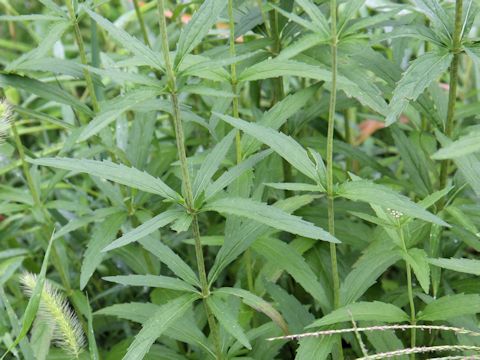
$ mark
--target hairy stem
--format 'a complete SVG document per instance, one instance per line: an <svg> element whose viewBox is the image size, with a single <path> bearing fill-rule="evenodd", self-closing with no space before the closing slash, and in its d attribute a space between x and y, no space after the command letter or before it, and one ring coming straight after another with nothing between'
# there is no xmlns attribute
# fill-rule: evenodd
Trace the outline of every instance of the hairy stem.
<svg viewBox="0 0 480 360"><path fill-rule="evenodd" d="M84 65L88 65L87 57L83 40L76 15L73 7L72 0L66 0L67 9L74 28L74 34L78 49L81 62ZM97 113L100 110L94 87L92 78L90 72L84 68L83 71L88 91L90 94L94 111Z"/></svg>
<svg viewBox="0 0 480 360"><path fill-rule="evenodd" d="M329 102L328 124L327 141L327 181L328 215L328 230L333 235L335 234L334 219L334 200L333 177L333 138L335 117L336 99L337 61L337 45L338 41L337 36L336 20L337 16L337 7L336 0L330 0L331 12L331 71L332 75L331 84L331 90ZM335 243L330 243L331 268L332 272L334 310L340 307L340 283L338 269L336 247ZM339 359L343 359L343 351L341 341L338 341L338 352Z"/></svg>
<svg viewBox="0 0 480 360"><path fill-rule="evenodd" d="M207 278L197 213L194 208L194 200L187 160L184 135L183 126L180 113L180 109L177 94L176 78L172 64L169 51L167 28L165 16L164 0L157 0L159 15L159 20L162 50L164 58L172 106L174 127L175 127L177 149L181 168L183 188L185 193L185 203L187 210L192 216L192 231L195 242L195 252L204 305L211 333L215 346L217 359L223 359L218 328L213 315L208 306L206 300L210 293Z"/></svg>
<svg viewBox="0 0 480 360"><path fill-rule="evenodd" d="M406 261L407 285L408 294L410 309L410 321L411 325L416 325L416 314L413 293L412 279L411 268L410 264ZM405 255L408 255L408 251L406 245L404 234L402 227L399 227L399 233L402 245ZM411 331L411 341L410 345L413 349L416 345L416 328L412 326ZM415 353L410 353L410 359L415 359Z"/></svg>
<svg viewBox="0 0 480 360"><path fill-rule="evenodd" d="M452 135L455 111L458 79L458 68L461 49L462 23L462 16L463 0L457 0L455 10L455 24L453 38L453 48L452 46L453 58L450 67L450 73L449 92L447 114L444 130L445 135L450 138ZM449 159L442 161L440 175L439 186L441 190L445 187L448 176ZM446 205L443 199L439 204L439 211Z"/></svg>

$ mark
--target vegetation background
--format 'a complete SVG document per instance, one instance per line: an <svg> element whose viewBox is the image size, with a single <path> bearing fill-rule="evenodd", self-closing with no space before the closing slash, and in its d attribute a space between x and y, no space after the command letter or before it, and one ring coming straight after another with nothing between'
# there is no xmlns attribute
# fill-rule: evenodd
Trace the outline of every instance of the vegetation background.
<svg viewBox="0 0 480 360"><path fill-rule="evenodd" d="M4 359L309 359L480 359L479 319L480 303L480 222L479 29L477 0L392 2L387 0L208 0L202 1L0 0L0 20L0 158L0 356Z"/></svg>

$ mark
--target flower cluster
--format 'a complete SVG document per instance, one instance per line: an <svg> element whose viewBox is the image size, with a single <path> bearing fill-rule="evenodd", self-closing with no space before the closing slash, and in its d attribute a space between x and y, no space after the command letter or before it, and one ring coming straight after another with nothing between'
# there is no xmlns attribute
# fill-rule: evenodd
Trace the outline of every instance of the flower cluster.
<svg viewBox="0 0 480 360"><path fill-rule="evenodd" d="M403 213L399 211L389 208L387 208L387 210L390 214L392 216L397 219L400 219L403 215Z"/></svg>

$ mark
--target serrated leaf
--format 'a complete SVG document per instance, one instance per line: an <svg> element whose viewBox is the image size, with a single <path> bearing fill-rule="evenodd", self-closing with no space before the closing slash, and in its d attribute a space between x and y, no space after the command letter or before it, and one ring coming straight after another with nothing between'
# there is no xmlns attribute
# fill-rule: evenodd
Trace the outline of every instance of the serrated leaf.
<svg viewBox="0 0 480 360"><path fill-rule="evenodd" d="M401 309L394 305L377 301L371 302L360 302L351 304L335 310L308 326L308 328L317 327L334 324L341 322L351 322L352 320L359 321L364 320L391 323L401 322L410 320L409 319L408 315Z"/></svg>
<svg viewBox="0 0 480 360"><path fill-rule="evenodd" d="M189 295L184 295L159 307L144 324L132 343L129 347L127 352L123 358L123 360L137 360L142 359L148 352L150 348L157 338L161 336L169 327L171 325L188 310L194 301L198 299L198 295L191 294Z"/></svg>
<svg viewBox="0 0 480 360"><path fill-rule="evenodd" d="M97 134L104 128L117 119L120 115L136 106L141 106L142 102L149 101L157 96L160 90L146 88L148 89L138 89L131 91L124 95L117 97L102 104L102 111L95 116L82 131L77 141L84 141Z"/></svg>
<svg viewBox="0 0 480 360"><path fill-rule="evenodd" d="M341 242L324 230L296 216L291 215L275 207L249 199L241 198L222 198L209 203L204 207L203 211L215 211L221 213L245 217L272 227L284 231L314 239L327 241L335 243Z"/></svg>
<svg viewBox="0 0 480 360"><path fill-rule="evenodd" d="M178 67L181 63L184 57L192 51L202 40L207 34L210 29L215 23L222 10L226 6L226 2L223 0L207 0L202 3L199 9L195 12L186 27L182 32L179 39L175 59L175 65Z"/></svg>
<svg viewBox="0 0 480 360"><path fill-rule="evenodd" d="M288 328L283 318L273 306L258 296L253 294L247 290L235 288L225 287L217 289L213 293L221 294L225 294L235 296L241 298L244 303L249 306L258 311L263 313L267 316L279 326L284 332L284 333L288 333Z"/></svg>
<svg viewBox="0 0 480 360"><path fill-rule="evenodd" d="M446 269L459 272L472 274L480 276L480 261L475 259L459 258L451 258L449 259L445 258L441 258L433 259L431 258L427 260L430 264Z"/></svg>
<svg viewBox="0 0 480 360"><path fill-rule="evenodd" d="M410 101L415 101L424 91L428 86L447 70L450 65L452 57L452 53L436 51L426 53L420 56L412 62L398 83L395 89L389 105L388 114L385 121L387 126L397 121L398 118L405 109Z"/></svg>
<svg viewBox="0 0 480 360"><path fill-rule="evenodd" d="M122 212L122 213L113 214L99 224L95 228L89 241L85 252L83 258L80 275L80 290L83 290L97 267L102 261L104 255L101 251L101 249L111 242L116 236L118 231L121 227L125 220L126 214Z"/></svg>
<svg viewBox="0 0 480 360"><path fill-rule="evenodd" d="M160 228L165 226L174 221L184 213L180 210L176 209L172 209L163 212L149 220L140 225L136 228L125 234L102 249L100 250L103 252L107 252L124 246L142 239L149 235Z"/></svg>
<svg viewBox="0 0 480 360"><path fill-rule="evenodd" d="M344 183L338 187L337 195L354 201L361 201L399 211L405 215L417 218L443 226L449 227L448 224L438 217L432 214L403 195L396 192L385 186L372 183L373 182L362 180Z"/></svg>
<svg viewBox="0 0 480 360"><path fill-rule="evenodd" d="M236 134L236 130L233 130L225 136L212 150L205 158L200 168L197 173L193 183L194 198L197 199L205 189L208 185L211 179L220 166L227 153L231 146L233 140Z"/></svg>
<svg viewBox="0 0 480 360"><path fill-rule="evenodd" d="M427 259L427 253L422 249L414 248L412 249L408 249L406 257L406 260L411 267L424 292L428 294L430 285L430 270L429 265Z"/></svg>
<svg viewBox="0 0 480 360"><path fill-rule="evenodd" d="M128 286L136 286L149 287L160 288L197 293L198 291L194 287L187 283L177 278L159 275L152 275L148 274L146 275L126 275L112 276L102 277L106 281L112 282Z"/></svg>
<svg viewBox="0 0 480 360"><path fill-rule="evenodd" d="M232 313L230 308L218 295L214 293L207 298L207 303L216 318L226 331L232 335L236 339L245 347L251 350L252 347L244 331Z"/></svg>
<svg viewBox="0 0 480 360"><path fill-rule="evenodd" d="M298 170L310 178L316 181L316 175L315 166L308 156L307 151L291 137L267 127L253 123L249 123L243 120L231 117L227 115L217 113L215 114L224 121L248 134L263 143L269 146L282 157Z"/></svg>
<svg viewBox="0 0 480 360"><path fill-rule="evenodd" d="M253 245L253 249L277 267L285 271L289 274L315 299L324 307L328 307L329 303L329 300L324 288L319 281L316 275L303 257L287 244L279 240L272 238L266 238L264 237L257 240Z"/></svg>
<svg viewBox="0 0 480 360"><path fill-rule="evenodd" d="M29 77L10 74L0 74L0 88L4 88L7 86L11 86L15 88L21 89L27 92L32 93L42 98L70 106L88 115L93 115L92 111L82 102L72 95L68 93L58 86L42 82Z"/></svg>
<svg viewBox="0 0 480 360"><path fill-rule="evenodd" d="M480 132L475 132L464 136L442 148L432 155L431 158L436 160L453 159L472 154L472 153L480 151Z"/></svg>
<svg viewBox="0 0 480 360"><path fill-rule="evenodd" d="M88 8L84 8L90 17L103 28L118 42L123 46L134 54L148 65L160 70L164 70L162 62L159 60L162 58L160 54L155 52L142 43L141 41L127 33L125 30L119 28L103 17Z"/></svg>
<svg viewBox="0 0 480 360"><path fill-rule="evenodd" d="M102 161L83 159L77 159L56 157L58 158L51 158L31 159L28 161L34 164L58 168L73 171L85 173L105 179L150 193L159 195L174 201L179 201L182 197L169 187L161 180L145 172L132 167L128 167L124 165L111 162L106 160Z"/></svg>
<svg viewBox="0 0 480 360"><path fill-rule="evenodd" d="M459 317L465 315L475 314L480 312L480 295L476 294L459 294L453 295L445 296L428 303L422 311L417 315L417 320L428 321L435 321L446 320Z"/></svg>

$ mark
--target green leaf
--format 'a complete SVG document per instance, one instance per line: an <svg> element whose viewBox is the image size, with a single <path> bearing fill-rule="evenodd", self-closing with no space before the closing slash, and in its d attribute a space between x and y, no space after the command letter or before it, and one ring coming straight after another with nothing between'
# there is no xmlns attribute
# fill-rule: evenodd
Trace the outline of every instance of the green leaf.
<svg viewBox="0 0 480 360"><path fill-rule="evenodd" d="M219 142L205 158L194 180L193 185L194 198L197 199L209 184L210 181L220 166L222 162L231 146L233 140L236 134L236 130L232 130Z"/></svg>
<svg viewBox="0 0 480 360"><path fill-rule="evenodd" d="M175 58L175 65L178 67L181 63L184 57L192 51L202 40L208 33L210 29L216 22L221 12L226 5L225 0L205 0L198 10L194 13L190 21L182 32L178 41L177 50Z"/></svg>
<svg viewBox="0 0 480 360"><path fill-rule="evenodd" d="M134 286L151 287L169 289L181 291L191 292L198 293L197 289L185 282L177 278L159 275L148 275L135 275L115 276L111 276L103 277L104 280L120 284L127 286Z"/></svg>
<svg viewBox="0 0 480 360"><path fill-rule="evenodd" d="M249 341L242 328L235 317L230 308L216 293L211 294L213 295L207 298L207 304L213 313L215 317L227 332L229 333L236 339L245 347L251 350L252 347Z"/></svg>
<svg viewBox="0 0 480 360"><path fill-rule="evenodd" d="M142 239L149 235L160 228L174 221L183 214L183 211L176 209L172 209L163 212L151 219L145 222L136 228L129 232L125 234L105 247L100 251L107 252L124 246Z"/></svg>
<svg viewBox="0 0 480 360"><path fill-rule="evenodd" d="M142 60L145 64L157 69L164 71L164 67L160 59L162 58L160 54L155 52L145 45L139 40L132 36L122 29L117 27L109 21L88 8L84 8L85 10L91 18L108 32L115 40Z"/></svg>
<svg viewBox="0 0 480 360"><path fill-rule="evenodd" d="M271 109L264 113L260 120L258 122L259 125L277 130L291 117L296 114L301 110L320 88L320 84L316 84L305 89L300 90L287 96L283 99L275 104ZM260 148L262 142L247 134L242 137L242 142L241 146L243 154L252 154Z"/></svg>
<svg viewBox="0 0 480 360"><path fill-rule="evenodd" d="M240 163L232 167L212 183L209 184L205 190L205 197L207 201L209 199L225 188L247 171L251 169L259 162L272 153L272 150L268 149L255 154L251 156L247 159Z"/></svg>
<svg viewBox="0 0 480 360"><path fill-rule="evenodd" d="M313 359L318 360L324 360L328 359L331 352L334 346L336 341L338 341L338 337L334 336L328 336L320 339L315 337L309 338L304 338L299 341L299 345L295 359L298 360L309 360Z"/></svg>
<svg viewBox="0 0 480 360"><path fill-rule="evenodd" d="M192 294L188 295L184 295L159 307L144 324L132 343L129 347L127 352L123 358L123 360L136 360L143 359L148 352L153 343L180 317L189 309L194 301L198 299L198 295Z"/></svg>
<svg viewBox="0 0 480 360"><path fill-rule="evenodd" d="M302 62L290 60L268 59L249 67L240 74L238 80L241 81L250 81L287 76L295 76L302 77L324 81L330 84L332 77L331 72L320 67ZM357 99L363 104L382 114L387 114L387 106L382 96L379 94L363 90L357 83L350 80L343 76L337 75L337 87L348 95Z"/></svg>
<svg viewBox="0 0 480 360"><path fill-rule="evenodd" d="M397 121L398 118L405 109L410 101L415 101L433 81L437 80L449 67L453 54L446 52L435 51L426 53L420 56L412 62L398 83L394 91L392 99L390 101L386 123L387 126Z"/></svg>
<svg viewBox="0 0 480 360"><path fill-rule="evenodd" d="M424 292L428 294L430 285L430 270L429 266L426 252L422 249L416 248L408 249L407 253L406 260L411 267Z"/></svg>
<svg viewBox="0 0 480 360"><path fill-rule="evenodd" d="M280 313L269 303L257 296L246 290L242 289L226 287L221 288L217 289L213 293L219 294L223 294L235 296L241 298L244 303L249 306L258 311L263 313L267 316L274 322L282 329L284 333L288 333L288 327Z"/></svg>
<svg viewBox="0 0 480 360"><path fill-rule="evenodd" d="M116 236L118 232L125 220L127 214L123 213L117 213L110 216L99 224L97 226L94 230L91 238L87 245L87 249L84 254L80 275L80 290L83 290L97 267L102 261L104 255L101 251L101 249L111 242Z"/></svg>
<svg viewBox="0 0 480 360"><path fill-rule="evenodd" d="M403 195L397 193L386 186L380 185L364 180L347 182L339 186L337 193L337 195L354 201L361 201L395 210L412 217L417 218L443 226L449 227L448 224L438 217L432 214Z"/></svg>
<svg viewBox="0 0 480 360"><path fill-rule="evenodd" d="M437 259L428 259L428 262L433 265L450 270L459 272L472 274L476 275L480 275L480 261L475 259L459 258L449 258L451 259L443 258L439 258Z"/></svg>
<svg viewBox="0 0 480 360"><path fill-rule="evenodd" d="M341 242L324 230L311 223L304 220L299 217L291 215L275 207L249 199L241 198L222 198L209 203L204 207L203 211L215 211L221 213L245 217L272 227L281 230L309 238L327 241L335 243Z"/></svg>
<svg viewBox="0 0 480 360"><path fill-rule="evenodd" d="M341 322L351 322L352 320L359 321L366 320L371 321L391 323L401 322L410 320L409 319L408 315L401 309L394 305L377 301L371 302L359 302L348 305L333 311L329 314L309 325L308 328L317 327L335 324Z"/></svg>
<svg viewBox="0 0 480 360"><path fill-rule="evenodd" d="M200 283L197 276L193 270L185 263L183 259L178 256L171 248L161 242L149 236L139 241L143 247L159 259L162 263L166 264L169 269L179 277L188 283L195 286L199 287Z"/></svg>
<svg viewBox="0 0 480 360"><path fill-rule="evenodd" d="M11 74L0 74L0 87L3 88L10 86L23 90L29 93L32 93L42 98L70 106L90 116L94 113L82 102L72 95L64 91L61 87L33 79L28 77Z"/></svg>
<svg viewBox="0 0 480 360"><path fill-rule="evenodd" d="M322 187L318 185L309 184L303 183L265 183L265 185L273 188L281 190L297 191L316 192L314 193L326 191L325 190L322 185Z"/></svg>
<svg viewBox="0 0 480 360"><path fill-rule="evenodd" d="M253 123L249 123L243 120L234 118L224 114L214 113L224 121L246 133L272 148L276 152L294 167L301 172L313 180L317 180L315 166L308 156L307 151L291 137L267 127Z"/></svg>
<svg viewBox="0 0 480 360"><path fill-rule="evenodd" d="M121 164L117 164L106 160L102 161L83 159L77 159L56 157L58 158L43 158L28 161L34 164L58 168L78 172L85 173L105 179L140 190L150 193L159 195L165 198L175 201L181 201L181 196L169 187L161 180L143 171L130 167Z"/></svg>
<svg viewBox="0 0 480 360"><path fill-rule="evenodd" d="M115 98L102 104L102 111L95 116L82 131L78 139L80 141L84 141L97 134L104 128L117 119L120 115L136 106L141 106L142 102L150 101L158 95L159 91L158 89L137 89L127 93L127 94Z"/></svg>
<svg viewBox="0 0 480 360"><path fill-rule="evenodd" d="M461 316L475 314L480 312L480 295L476 294L459 294L455 295L451 295L442 297L433 301L426 305L424 309L417 315L417 320L426 321L439 321L457 318Z"/></svg>
<svg viewBox="0 0 480 360"><path fill-rule="evenodd" d="M439 150L431 156L431 158L437 160L452 159L457 158L474 153L480 151L480 132L473 132L473 133L466 135L451 143Z"/></svg>
<svg viewBox="0 0 480 360"><path fill-rule="evenodd" d="M310 0L295 0L296 3L303 8L303 9L309 16L312 20L314 24L318 26L322 33L327 35L330 34L330 27L327 20L323 14L319 7Z"/></svg>
<svg viewBox="0 0 480 360"><path fill-rule="evenodd" d="M352 303L361 297L369 287L371 287L382 274L391 266L401 259L401 255L399 251L393 250L389 247L382 246L378 248L367 248L364 254L353 266L353 270L347 275L340 288L341 302L344 306Z"/></svg>
<svg viewBox="0 0 480 360"><path fill-rule="evenodd" d="M287 244L278 239L262 237L254 243L253 248L255 251L264 257L276 267L285 271L291 275L294 279L324 307L328 307L329 303L329 299L317 276L302 256L297 251Z"/></svg>

